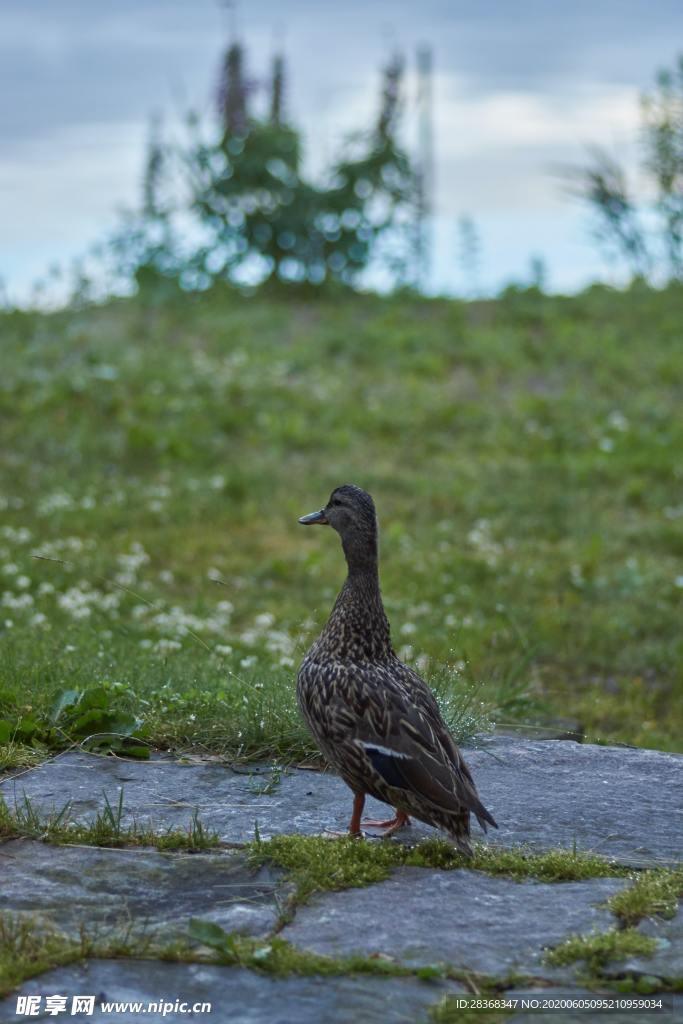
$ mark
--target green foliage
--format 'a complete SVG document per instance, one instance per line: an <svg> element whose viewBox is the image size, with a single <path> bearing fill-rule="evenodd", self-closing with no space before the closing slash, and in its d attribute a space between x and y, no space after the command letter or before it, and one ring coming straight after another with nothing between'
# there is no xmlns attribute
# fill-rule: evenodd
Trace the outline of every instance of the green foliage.
<svg viewBox="0 0 683 1024"><path fill-rule="evenodd" d="M123 702L129 703L134 696L130 690L120 683L103 682L83 689L64 689L56 692L48 709L37 715L32 709L27 713L17 713L10 719L0 719L0 744L10 743L58 749L77 744L87 750L116 753L137 758L149 758L150 749L145 740L147 730L140 720L121 706ZM12 695L0 691L0 710L13 704Z"/></svg>

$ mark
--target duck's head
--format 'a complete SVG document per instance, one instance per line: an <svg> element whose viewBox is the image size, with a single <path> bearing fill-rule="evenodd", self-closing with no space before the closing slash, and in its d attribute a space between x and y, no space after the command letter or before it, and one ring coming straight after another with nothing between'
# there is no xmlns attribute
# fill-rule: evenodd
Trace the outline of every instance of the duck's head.
<svg viewBox="0 0 683 1024"><path fill-rule="evenodd" d="M368 556L376 558L377 548L377 521L375 507L372 497L360 487L350 484L345 484L334 489L325 507L302 517L298 520L301 525L330 525L340 536L348 561L350 555Z"/></svg>

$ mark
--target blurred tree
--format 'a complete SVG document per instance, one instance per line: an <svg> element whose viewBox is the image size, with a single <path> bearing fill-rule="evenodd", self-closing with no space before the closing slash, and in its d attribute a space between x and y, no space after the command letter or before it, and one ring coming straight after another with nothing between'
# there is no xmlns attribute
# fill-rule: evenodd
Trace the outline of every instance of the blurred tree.
<svg viewBox="0 0 683 1024"><path fill-rule="evenodd" d="M217 91L218 133L212 141L204 139L197 116L188 117L188 142L172 151L162 143L158 122L152 125L145 166L141 209L125 215L120 230L109 240L108 251L120 281L135 281L139 287L170 278L189 290L208 287L214 280L257 282L270 279L318 284L330 279L352 285L372 259L381 260L398 279L407 254L402 243L414 191L412 167L397 140L403 61L394 56L383 71L379 112L373 129L349 139L345 154L333 164L322 184L311 183L303 173L301 137L286 118L284 59L279 55L273 59L269 106L265 117L256 116L249 103L253 89L247 79L245 51L241 44L232 43L223 59Z"/></svg>
<svg viewBox="0 0 683 1024"><path fill-rule="evenodd" d="M659 72L654 90L642 98L644 159L643 168L656 196L653 208L645 212L655 216L643 217L629 190L625 174L619 163L602 148L596 147L591 150L592 160L588 166L570 170L571 191L588 204L596 215L596 235L623 258L635 276L647 276L654 271L660 277L683 279L683 56L673 70ZM644 225L648 219L653 223L649 229Z"/></svg>
<svg viewBox="0 0 683 1024"><path fill-rule="evenodd" d="M656 90L651 94L644 96L642 101L646 150L646 166L654 180L657 190L657 207L663 226L664 240L672 276L683 278L683 55L673 71L661 71L658 77Z"/></svg>
<svg viewBox="0 0 683 1024"><path fill-rule="evenodd" d="M381 237L398 228L401 209L410 203L412 183L410 163L396 141L403 64L393 57L383 72L380 110L374 130L356 135L348 144L353 153L335 162L324 185L314 185L303 176L300 135L284 118L284 60L279 56L274 60L269 118L263 121L249 114L242 54L237 60L232 46L221 88L222 136L213 144L194 144L185 155L191 182L192 205L208 239L198 256L203 274L231 279L245 272L270 278L319 284L329 278L351 283L368 264Z"/></svg>

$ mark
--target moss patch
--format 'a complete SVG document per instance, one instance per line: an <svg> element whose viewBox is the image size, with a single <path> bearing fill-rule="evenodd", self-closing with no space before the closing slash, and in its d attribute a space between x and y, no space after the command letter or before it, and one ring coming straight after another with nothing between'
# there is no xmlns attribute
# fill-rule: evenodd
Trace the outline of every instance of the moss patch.
<svg viewBox="0 0 683 1024"><path fill-rule="evenodd" d="M548 882L574 881L595 877L628 875L627 870L594 855L561 849L540 853L521 848L508 850L494 847L478 846L470 860L457 852L446 840L428 839L413 847L391 842L360 842L349 837L335 840L317 836L278 836L266 841L256 840L247 847L252 864L270 862L282 868L295 886L297 903L305 902L313 893L365 886L387 879L395 868L403 866L449 870L469 868L518 880L533 878Z"/></svg>
<svg viewBox="0 0 683 1024"><path fill-rule="evenodd" d="M649 956L655 951L657 943L654 939L639 932L633 928L620 929L615 928L607 931L586 936L580 935L571 936L546 954L544 958L545 962L552 966L565 966L580 961L585 961L589 974L596 976L609 961L622 960L632 956Z"/></svg>

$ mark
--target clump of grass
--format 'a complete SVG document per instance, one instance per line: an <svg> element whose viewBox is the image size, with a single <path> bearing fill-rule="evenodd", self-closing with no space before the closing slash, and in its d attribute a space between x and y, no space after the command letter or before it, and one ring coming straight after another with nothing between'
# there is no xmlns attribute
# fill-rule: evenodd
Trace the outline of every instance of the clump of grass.
<svg viewBox="0 0 683 1024"><path fill-rule="evenodd" d="M79 959L84 955L84 944L69 939L49 926L32 918L0 913L0 998L4 996L27 979L54 967L67 964Z"/></svg>
<svg viewBox="0 0 683 1024"><path fill-rule="evenodd" d="M27 797L11 808L0 794L0 839L27 838L55 844L76 844L105 847L150 846L162 850L176 850L199 851L219 846L219 835L206 829L195 811L186 828L168 828L158 832L150 825L123 825L123 792L114 806L104 794L104 807L91 822L81 823L70 820L71 805L67 803L59 810L44 816L33 805Z"/></svg>
<svg viewBox="0 0 683 1024"><path fill-rule="evenodd" d="M48 753L46 748L30 746L13 740L0 745L0 774L15 769L29 768L37 766L44 760Z"/></svg>
<svg viewBox="0 0 683 1024"><path fill-rule="evenodd" d="M572 881L595 877L625 875L627 870L594 855L571 850L553 850L543 853L534 853L528 850L478 846L471 859L466 858L444 839L427 839L413 847L391 842L360 842L349 837L334 841L318 836L278 836L266 841L256 840L247 847L253 863L271 862L282 868L295 886L297 902L305 902L313 893L365 886L387 879L395 868L403 866L448 870L469 868L516 879L534 878L552 882Z"/></svg>
<svg viewBox="0 0 683 1024"><path fill-rule="evenodd" d="M620 920L625 926L632 926L644 918L653 915L669 918L675 914L678 905L678 901L683 894L683 869L656 869L644 871L636 876L633 884L610 897L607 903L608 907Z"/></svg>
<svg viewBox="0 0 683 1024"><path fill-rule="evenodd" d="M626 959L632 956L649 956L656 950L656 940L632 928L621 929L614 928L604 932L587 935L572 935L562 943L546 953L544 961L551 966L565 966L584 960L589 975L597 975L609 962Z"/></svg>

